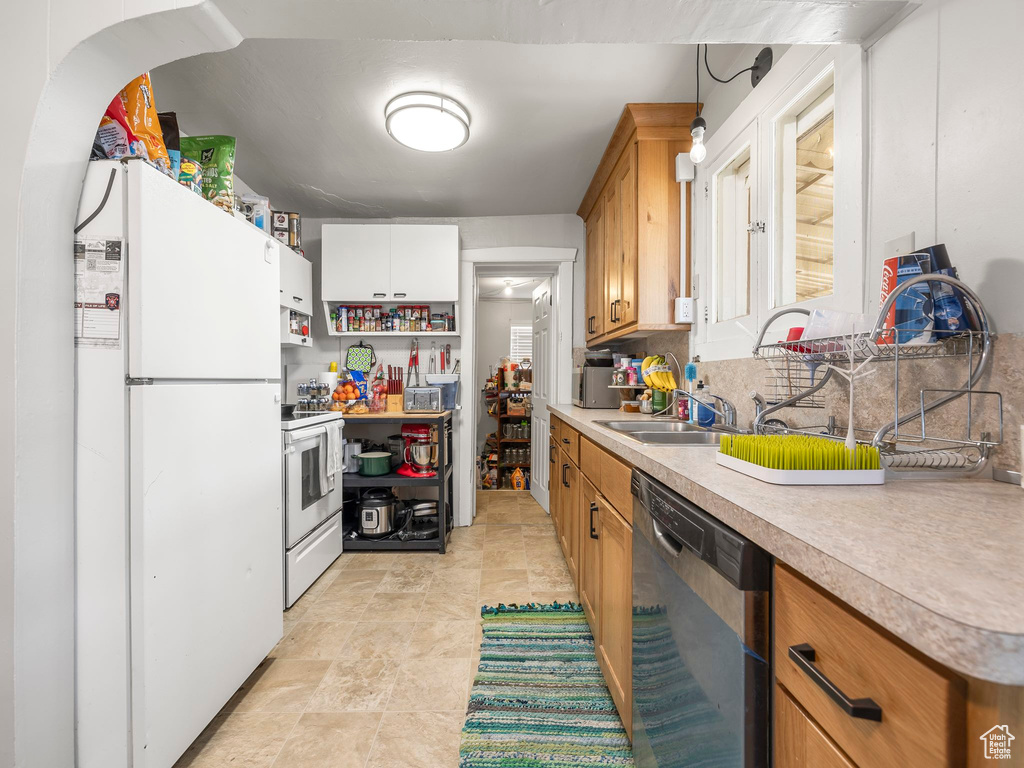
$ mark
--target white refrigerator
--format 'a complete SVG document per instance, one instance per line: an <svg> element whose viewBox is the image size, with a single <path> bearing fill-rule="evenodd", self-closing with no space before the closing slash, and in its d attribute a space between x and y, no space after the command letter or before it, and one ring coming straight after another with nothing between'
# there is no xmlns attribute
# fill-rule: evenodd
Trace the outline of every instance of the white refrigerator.
<svg viewBox="0 0 1024 768"><path fill-rule="evenodd" d="M84 184L75 243L76 297L76 707L78 768L170 768L281 637L283 600L280 423L279 279L278 246L262 232L219 209L141 161L90 163Z"/></svg>

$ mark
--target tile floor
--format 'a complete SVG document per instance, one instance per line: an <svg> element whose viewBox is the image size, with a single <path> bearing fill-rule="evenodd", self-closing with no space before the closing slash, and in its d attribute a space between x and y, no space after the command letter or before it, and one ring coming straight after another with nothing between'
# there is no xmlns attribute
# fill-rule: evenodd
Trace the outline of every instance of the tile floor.
<svg viewBox="0 0 1024 768"><path fill-rule="evenodd" d="M479 492L475 525L453 531L449 553L345 553L284 616L285 637L175 765L179 768L455 768L467 701L479 654L481 605L502 602L546 602L578 599L548 516L526 492Z"/></svg>

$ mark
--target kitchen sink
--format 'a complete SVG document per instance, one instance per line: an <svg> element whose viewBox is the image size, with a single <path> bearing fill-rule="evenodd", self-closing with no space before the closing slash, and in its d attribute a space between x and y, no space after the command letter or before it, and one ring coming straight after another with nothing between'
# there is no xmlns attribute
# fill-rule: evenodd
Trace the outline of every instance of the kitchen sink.
<svg viewBox="0 0 1024 768"><path fill-rule="evenodd" d="M595 421L596 425L602 426L643 444L649 445L718 446L720 432L704 429L684 422L672 421Z"/></svg>

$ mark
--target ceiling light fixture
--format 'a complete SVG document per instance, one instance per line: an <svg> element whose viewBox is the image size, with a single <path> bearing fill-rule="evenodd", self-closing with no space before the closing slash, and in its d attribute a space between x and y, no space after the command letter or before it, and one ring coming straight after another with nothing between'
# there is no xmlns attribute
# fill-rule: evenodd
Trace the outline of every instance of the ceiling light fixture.
<svg viewBox="0 0 1024 768"><path fill-rule="evenodd" d="M413 92L400 95L391 100L385 108L385 129L396 141L410 148L427 152L439 152L453 150L463 145L469 138L470 117L465 108L457 102L443 95L429 92Z"/></svg>
<svg viewBox="0 0 1024 768"><path fill-rule="evenodd" d="M513 282L510 280L505 280L505 287L503 293L507 296L512 295L513 292L511 284Z"/></svg>
<svg viewBox="0 0 1024 768"><path fill-rule="evenodd" d="M696 100L698 112L691 125L692 146L690 152L690 160L695 164L699 164L706 158L707 150L703 140L707 125L701 114L700 97L700 75L701 61L700 54L701 44L697 44L696 57ZM770 47L763 48L756 57L753 65L738 72L728 79L720 79L711 72L708 60L708 45L704 43L704 66L711 78L720 83L729 83L745 72L751 72L751 87L755 87L771 69L773 62L773 53Z"/></svg>

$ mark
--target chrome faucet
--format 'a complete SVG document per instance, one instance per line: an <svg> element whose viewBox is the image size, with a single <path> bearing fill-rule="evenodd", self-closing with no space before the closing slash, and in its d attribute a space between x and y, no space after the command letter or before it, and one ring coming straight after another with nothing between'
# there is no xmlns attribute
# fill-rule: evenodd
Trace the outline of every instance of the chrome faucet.
<svg viewBox="0 0 1024 768"><path fill-rule="evenodd" d="M721 409L717 408L711 403L701 400L694 395L682 389L676 389L671 392L672 400L668 408L663 412L674 417L677 412L676 405L680 397L686 397L706 408L722 418L724 426L736 428L736 408L731 402L720 396L708 393L709 397L719 401Z"/></svg>
<svg viewBox="0 0 1024 768"><path fill-rule="evenodd" d="M726 426L732 427L736 427L737 413L735 406L729 401L721 396L709 393L709 397L713 398L721 403L722 411L718 411L714 409L718 413L723 416Z"/></svg>

